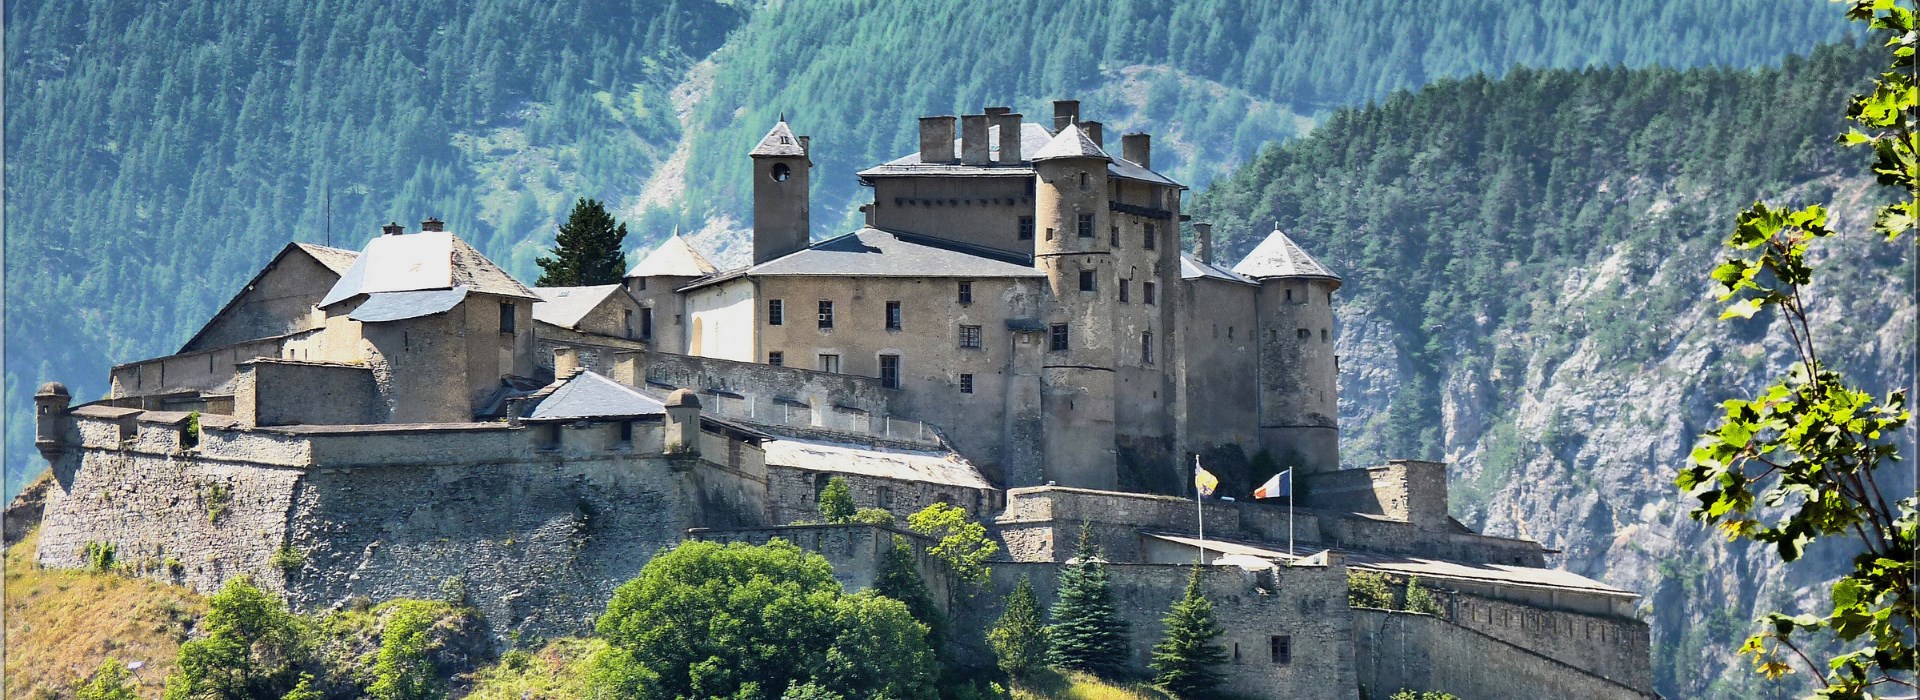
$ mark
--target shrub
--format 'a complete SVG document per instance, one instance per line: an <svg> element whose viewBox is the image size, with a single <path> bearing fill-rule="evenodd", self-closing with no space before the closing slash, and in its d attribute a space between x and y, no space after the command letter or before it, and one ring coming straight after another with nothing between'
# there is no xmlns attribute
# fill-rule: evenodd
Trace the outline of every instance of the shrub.
<svg viewBox="0 0 1920 700"><path fill-rule="evenodd" d="M89 570L99 572L107 572L113 569L115 562L115 545L110 542L88 541L84 546L81 553L84 567Z"/></svg>
<svg viewBox="0 0 1920 700"><path fill-rule="evenodd" d="M372 673L374 681L368 688L369 695L378 700L430 700L444 696L436 670L429 655L432 650L430 632L434 623L433 602L406 600L394 605L381 630L381 641Z"/></svg>
<svg viewBox="0 0 1920 700"><path fill-rule="evenodd" d="M201 624L206 636L183 643L175 671L167 678L165 700L185 700L243 698L279 698L296 689L302 679L297 670L312 661L312 635L304 621L289 612L282 600L258 589L246 576L230 580L220 591L208 599L208 611Z"/></svg>
<svg viewBox="0 0 1920 700"><path fill-rule="evenodd" d="M1389 579L1386 574L1356 569L1348 569L1348 579L1350 594L1350 606L1383 609L1396 609L1396 597L1393 593Z"/></svg>
<svg viewBox="0 0 1920 700"><path fill-rule="evenodd" d="M890 527L896 526L897 522L896 518L891 511L880 508L862 508L857 510L848 521L852 523L856 523Z"/></svg>
<svg viewBox="0 0 1920 700"><path fill-rule="evenodd" d="M470 593L468 584L464 576L448 576L442 580L438 587L441 595L441 600L455 607L464 607L469 605Z"/></svg>
<svg viewBox="0 0 1920 700"><path fill-rule="evenodd" d="M130 681L131 673L122 662L109 656L98 668L91 679L77 690L76 696L77 700L136 700L137 696Z"/></svg>
<svg viewBox="0 0 1920 700"><path fill-rule="evenodd" d="M1389 700L1461 700L1458 696L1448 693L1433 691L1415 691L1403 688L1390 696Z"/></svg>
<svg viewBox="0 0 1920 700"><path fill-rule="evenodd" d="M230 509L232 497L231 487L224 483L213 482L205 485L200 494L208 514L209 523L217 524L220 520Z"/></svg>
<svg viewBox="0 0 1920 700"><path fill-rule="evenodd" d="M283 546L275 550L269 561L272 566L281 571L286 578L291 579L295 577L306 564L306 555L302 550L288 546Z"/></svg>
<svg viewBox="0 0 1920 700"><path fill-rule="evenodd" d="M843 478L836 476L830 478L827 484L821 491L818 501L818 510L823 521L828 524L840 524L850 522L857 512L850 488Z"/></svg>
<svg viewBox="0 0 1920 700"><path fill-rule="evenodd" d="M1405 602L1404 609L1408 611L1433 615L1441 615L1444 611L1430 589L1420 584L1418 577L1409 577L1406 585Z"/></svg>

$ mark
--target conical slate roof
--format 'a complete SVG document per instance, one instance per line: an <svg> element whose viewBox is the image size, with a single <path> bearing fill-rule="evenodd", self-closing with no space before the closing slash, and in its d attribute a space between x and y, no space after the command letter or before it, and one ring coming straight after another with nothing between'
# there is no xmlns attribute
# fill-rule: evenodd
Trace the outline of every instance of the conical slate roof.
<svg viewBox="0 0 1920 700"><path fill-rule="evenodd" d="M1255 279L1286 278L1319 278L1339 281L1340 277L1332 272L1315 260L1277 227L1262 242L1231 270L1235 273Z"/></svg>
<svg viewBox="0 0 1920 700"><path fill-rule="evenodd" d="M625 277L677 276L682 277L701 277L717 272L717 267L695 249L681 236L676 232L627 272Z"/></svg>
<svg viewBox="0 0 1920 700"><path fill-rule="evenodd" d="M1034 162L1058 158L1095 158L1109 161L1113 160L1076 124L1070 124L1051 139L1037 152L1029 158Z"/></svg>
<svg viewBox="0 0 1920 700"><path fill-rule="evenodd" d="M776 124L748 155L756 157L766 156L773 157L796 157L806 155L800 142L783 119Z"/></svg>

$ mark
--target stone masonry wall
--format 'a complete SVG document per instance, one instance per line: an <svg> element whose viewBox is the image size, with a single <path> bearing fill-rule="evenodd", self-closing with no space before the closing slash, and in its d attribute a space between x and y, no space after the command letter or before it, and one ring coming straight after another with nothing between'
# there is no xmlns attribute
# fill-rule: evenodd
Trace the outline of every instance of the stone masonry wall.
<svg viewBox="0 0 1920 700"><path fill-rule="evenodd" d="M1356 609L1351 613L1359 685L1364 698L1383 699L1401 688L1447 692L1476 700L1533 700L1541 697L1562 700L1616 700L1657 696L1588 673L1577 668L1433 616L1411 613Z"/></svg>
<svg viewBox="0 0 1920 700"><path fill-rule="evenodd" d="M1452 623L1568 664L1610 680L1637 688L1651 687L1649 627L1639 620L1552 610L1453 592L1447 602L1449 619Z"/></svg>
<svg viewBox="0 0 1920 700"><path fill-rule="evenodd" d="M839 476L847 482L857 508L887 508L903 526L908 516L936 502L945 502L964 509L975 520L989 519L992 505L989 494L981 490L952 485L892 479L848 473L833 473L771 465L768 469L768 516L770 522L784 524L819 519L817 494L831 476Z"/></svg>

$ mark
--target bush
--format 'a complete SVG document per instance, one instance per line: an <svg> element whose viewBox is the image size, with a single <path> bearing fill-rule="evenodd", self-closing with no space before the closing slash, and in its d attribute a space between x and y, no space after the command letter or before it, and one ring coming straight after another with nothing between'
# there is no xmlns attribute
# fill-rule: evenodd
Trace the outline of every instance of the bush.
<svg viewBox="0 0 1920 700"><path fill-rule="evenodd" d="M821 517L826 524L843 524L851 521L857 512L848 484L842 477L833 476L819 494L818 509Z"/></svg>
<svg viewBox="0 0 1920 700"><path fill-rule="evenodd" d="M409 600L399 602L393 606L382 628L380 645L372 672L374 681L368 688L368 695L379 700L429 700L445 696L437 673L429 655L432 650L430 632L434 622L434 603Z"/></svg>
<svg viewBox="0 0 1920 700"><path fill-rule="evenodd" d="M1392 610L1397 609L1396 600L1389 578L1386 574L1356 569L1348 569L1348 578L1350 593L1350 606Z"/></svg>
<svg viewBox="0 0 1920 700"><path fill-rule="evenodd" d="M79 700L136 700L137 696L131 682L131 673L122 662L109 656L98 668L91 679L78 689L75 697Z"/></svg>
<svg viewBox="0 0 1920 700"><path fill-rule="evenodd" d="M1444 611L1430 589L1420 584L1418 577L1409 577L1406 585L1405 602L1404 609L1408 611L1433 615L1441 615Z"/></svg>
<svg viewBox="0 0 1920 700"><path fill-rule="evenodd" d="M113 569L115 562L115 544L108 542L88 541L84 546L81 553L84 567L89 570L99 572L108 572Z"/></svg>
<svg viewBox="0 0 1920 700"><path fill-rule="evenodd" d="M897 519L891 511L880 508L861 508L855 512L848 522L881 526L892 527L897 525Z"/></svg>
<svg viewBox="0 0 1920 700"><path fill-rule="evenodd" d="M289 546L282 546L273 553L269 561L272 566L281 571L287 579L291 579L298 575L306 563L306 556L303 551Z"/></svg>
<svg viewBox="0 0 1920 700"><path fill-rule="evenodd" d="M1414 691L1403 688L1390 696L1389 700L1461 700L1458 696L1448 693L1432 691Z"/></svg>
<svg viewBox="0 0 1920 700"><path fill-rule="evenodd" d="M165 700L187 700L243 698L282 698L302 682L298 669L310 663L312 654L312 635L304 621L289 612L282 600L258 589L246 576L230 580L220 591L208 599L208 611L201 624L206 636L182 644L177 667L166 683Z"/></svg>

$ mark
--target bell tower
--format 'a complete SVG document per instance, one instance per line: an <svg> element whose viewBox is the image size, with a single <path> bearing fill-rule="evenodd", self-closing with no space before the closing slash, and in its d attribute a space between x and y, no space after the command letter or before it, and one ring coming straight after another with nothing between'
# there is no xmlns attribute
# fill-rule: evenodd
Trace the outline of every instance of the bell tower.
<svg viewBox="0 0 1920 700"><path fill-rule="evenodd" d="M753 231L753 263L758 264L804 249L810 242L809 194L810 166L807 137L794 135L783 117L749 154L753 161L753 188L754 208Z"/></svg>

